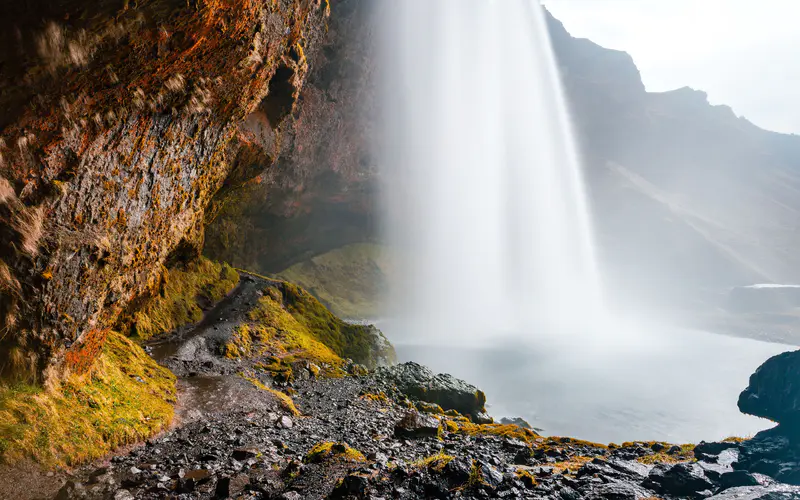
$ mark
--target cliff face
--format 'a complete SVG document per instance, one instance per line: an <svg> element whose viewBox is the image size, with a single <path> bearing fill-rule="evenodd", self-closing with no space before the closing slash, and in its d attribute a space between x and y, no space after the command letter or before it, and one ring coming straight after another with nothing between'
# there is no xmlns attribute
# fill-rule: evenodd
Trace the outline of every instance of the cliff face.
<svg viewBox="0 0 800 500"><path fill-rule="evenodd" d="M287 123L278 158L273 166L226 201L219 214L207 228L206 251L213 258L227 261L236 266L268 273L280 271L301 260L355 242L361 242L374 238L377 197L375 184L376 166L371 154L373 127L370 117L376 99L373 76L375 28L371 21L371 4L362 0L339 0L332 2L328 32L319 50L309 55L311 69L301 95L297 111Z"/></svg>
<svg viewBox="0 0 800 500"><path fill-rule="evenodd" d="M34 376L49 368L81 369L83 359L93 357L114 320L136 297L155 292L167 259L198 252L203 239L203 221L208 203L226 179L247 179L253 156L266 158L283 120L293 107L308 68L303 51L314 45L324 29L328 6L319 0L146 0L48 2L30 0L3 7L0 94L0 302L0 366L3 375ZM255 141L251 123L259 123L260 140Z"/></svg>

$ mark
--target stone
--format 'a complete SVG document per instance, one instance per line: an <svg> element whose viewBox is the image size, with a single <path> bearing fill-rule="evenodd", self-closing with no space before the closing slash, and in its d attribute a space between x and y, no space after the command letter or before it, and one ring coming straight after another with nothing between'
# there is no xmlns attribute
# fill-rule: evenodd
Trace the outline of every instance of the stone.
<svg viewBox="0 0 800 500"><path fill-rule="evenodd" d="M253 448L238 448L233 451L231 455L233 459L237 460L242 461L252 458L256 458L260 453L259 449Z"/></svg>
<svg viewBox="0 0 800 500"><path fill-rule="evenodd" d="M376 370L376 379L395 385L401 392L411 399L424 401L437 404L445 410L454 410L463 415L472 417L474 421L486 422L491 420L486 413L485 405L486 399L485 394L474 386L449 374L442 374L434 375L430 369L417 363L409 362L389 367L381 367Z"/></svg>
<svg viewBox="0 0 800 500"><path fill-rule="evenodd" d="M293 423L292 419L288 416L286 415L282 415L278 420L278 421L277 425L282 428L286 429L290 429L293 427Z"/></svg>
<svg viewBox="0 0 800 500"><path fill-rule="evenodd" d="M686 463L680 463L670 466L661 464L654 467L650 472L647 478L643 481L642 485L659 493L688 498L702 498L701 492L715 489L715 485L707 478L703 469L696 464Z"/></svg>
<svg viewBox="0 0 800 500"><path fill-rule="evenodd" d="M439 434L441 426L440 422L435 418L421 413L415 410L410 410L395 424L394 433L396 437L405 438L414 438L435 437Z"/></svg>
<svg viewBox="0 0 800 500"><path fill-rule="evenodd" d="M503 475L494 466L482 461L478 461L479 472L483 483L493 489L497 488L504 481Z"/></svg>
<svg viewBox="0 0 800 500"><path fill-rule="evenodd" d="M723 490L736 487L751 486L756 486L760 484L755 477L748 472L739 470L740 471L732 471L725 473L720 476L719 485L720 490Z"/></svg>
<svg viewBox="0 0 800 500"><path fill-rule="evenodd" d="M708 500L797 500L800 496L800 487L780 484L772 484L774 485L758 486L738 487L727 489L708 498Z"/></svg>
<svg viewBox="0 0 800 500"><path fill-rule="evenodd" d="M116 500L134 500L134 497L135 498L131 492L125 489L120 489L115 492L113 499Z"/></svg>
<svg viewBox="0 0 800 500"><path fill-rule="evenodd" d="M215 490L215 494L217 498L226 498L235 496L244 491L250 482L250 478L247 475L242 474L232 477L223 476L218 479Z"/></svg>
<svg viewBox="0 0 800 500"><path fill-rule="evenodd" d="M345 498L352 497L361 498L366 494L369 483L368 477L358 474L349 474L343 478L337 485L330 496L332 498Z"/></svg>
<svg viewBox="0 0 800 500"><path fill-rule="evenodd" d="M197 482L202 482L208 480L211 476L211 472L206 469L197 469L186 472L183 479L189 479L193 480Z"/></svg>
<svg viewBox="0 0 800 500"><path fill-rule="evenodd" d="M748 386L740 395L738 402L739 409L744 413L764 418L786 425L786 430L793 429L800 429L800 351L793 351L780 354L772 357L762 364L750 377Z"/></svg>

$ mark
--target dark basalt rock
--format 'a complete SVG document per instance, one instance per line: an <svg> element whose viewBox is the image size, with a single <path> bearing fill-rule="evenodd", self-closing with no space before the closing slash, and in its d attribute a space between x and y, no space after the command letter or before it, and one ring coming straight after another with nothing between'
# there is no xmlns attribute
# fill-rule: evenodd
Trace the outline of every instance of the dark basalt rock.
<svg viewBox="0 0 800 500"><path fill-rule="evenodd" d="M445 410L454 410L464 415L470 416L473 421L480 423L487 423L493 421L486 413L485 406L486 398L484 393L476 387L448 374L442 374L434 375L430 369L417 363L409 362L377 370L376 378L384 382L395 385L397 389L410 398L437 404Z"/></svg>
<svg viewBox="0 0 800 500"><path fill-rule="evenodd" d="M641 484L659 493L677 496L683 498L701 498L705 496L704 492L713 491L717 487L706 475L703 469L696 464L686 463L681 463L671 466L661 464L654 467L648 476Z"/></svg>
<svg viewBox="0 0 800 500"><path fill-rule="evenodd" d="M751 474L745 471L738 470L740 471L732 471L721 475L719 480L720 490L725 490L730 488L750 486L758 486L759 484L758 480Z"/></svg>
<svg viewBox="0 0 800 500"><path fill-rule="evenodd" d="M436 418L411 410L406 413L403 417L395 426L394 432L396 437L413 438L433 437L437 436L440 431L440 423Z"/></svg>
<svg viewBox="0 0 800 500"><path fill-rule="evenodd" d="M768 419L783 424L785 430L795 430L800 431L800 351L781 353L769 359L764 363L751 375L748 387L739 395L738 408L744 413Z"/></svg>

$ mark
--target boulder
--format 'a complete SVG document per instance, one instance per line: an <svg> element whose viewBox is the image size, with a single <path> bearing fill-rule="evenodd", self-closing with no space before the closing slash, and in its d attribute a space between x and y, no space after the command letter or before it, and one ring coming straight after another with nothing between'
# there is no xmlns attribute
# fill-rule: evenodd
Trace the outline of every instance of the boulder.
<svg viewBox="0 0 800 500"><path fill-rule="evenodd" d="M740 395L738 402L739 409L744 413L768 419L783 424L787 428L800 429L800 351L781 353L772 357L765 362L751 375L748 386Z"/></svg>
<svg viewBox="0 0 800 500"><path fill-rule="evenodd" d="M396 437L407 438L415 438L434 437L438 435L440 431L440 422L436 418L420 413L414 409L406 413L401 420L396 423L394 432Z"/></svg>
<svg viewBox="0 0 800 500"><path fill-rule="evenodd" d="M696 464L688 463L681 463L670 466L661 464L654 467L650 472L647 478L643 481L642 485L659 493L682 498L700 498L707 496L706 492L716 490L716 485L708 479L703 469Z"/></svg>
<svg viewBox="0 0 800 500"><path fill-rule="evenodd" d="M396 386L398 390L413 400L419 400L437 404L445 410L454 410L471 418L474 422L485 423L491 422L491 418L486 413L485 405L486 399L485 394L476 387L448 374L442 374L434 375L429 368L414 362L409 362L401 364L378 369L376 373L376 379Z"/></svg>
<svg viewBox="0 0 800 500"><path fill-rule="evenodd" d="M795 500L800 497L800 487L777 484L776 485L740 487L732 488L720 492L713 496L708 498L708 500Z"/></svg>

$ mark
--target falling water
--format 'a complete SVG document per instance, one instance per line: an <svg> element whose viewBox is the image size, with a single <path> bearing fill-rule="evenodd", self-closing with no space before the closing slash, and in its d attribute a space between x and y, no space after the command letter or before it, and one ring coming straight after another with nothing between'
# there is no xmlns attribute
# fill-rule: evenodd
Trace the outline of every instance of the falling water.
<svg viewBox="0 0 800 500"><path fill-rule="evenodd" d="M385 40L383 97L386 127L381 161L386 170L385 192L388 238L397 255L398 268L391 303L400 309L393 313L403 320L404 336L444 341L494 338L499 335L539 332L560 335L584 330L602 312L600 288L581 170L541 5L534 0L396 0L383 12Z"/></svg>

